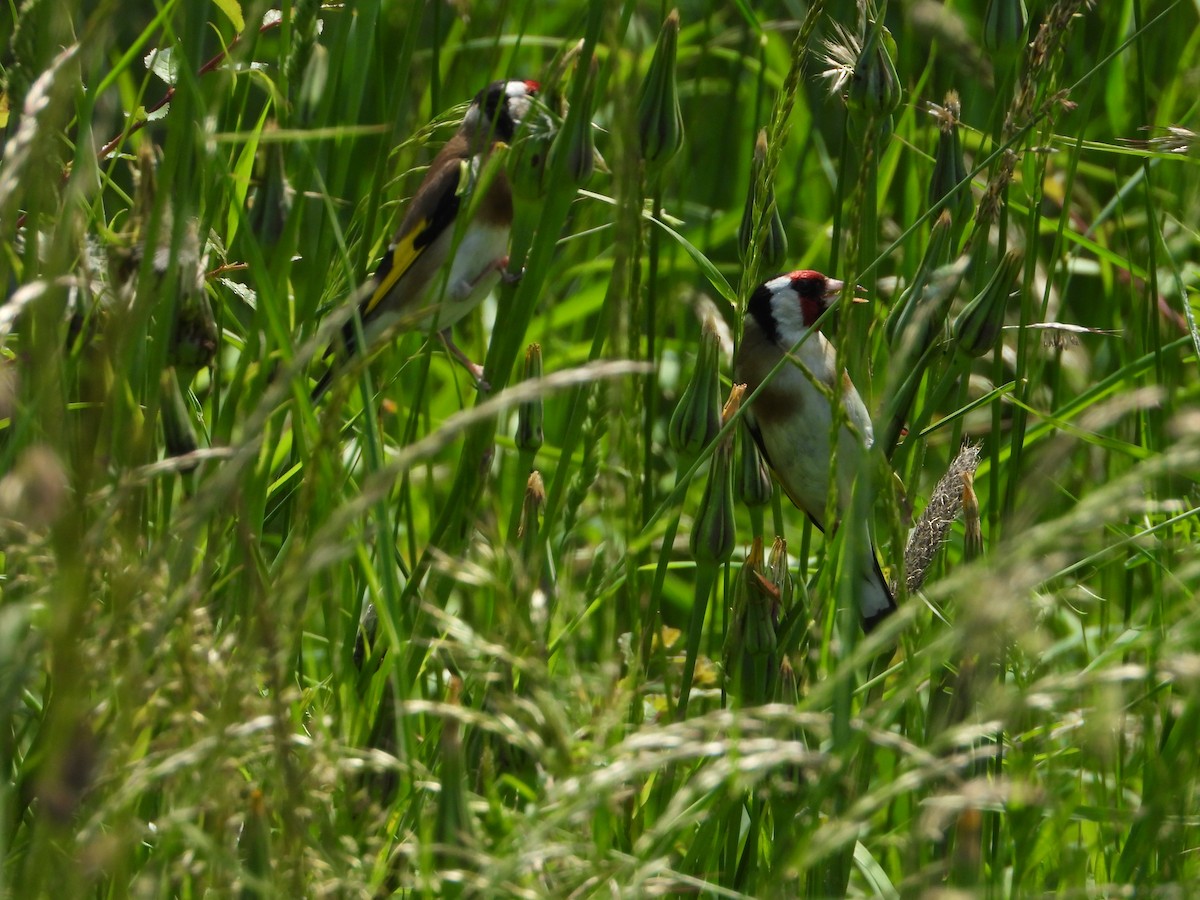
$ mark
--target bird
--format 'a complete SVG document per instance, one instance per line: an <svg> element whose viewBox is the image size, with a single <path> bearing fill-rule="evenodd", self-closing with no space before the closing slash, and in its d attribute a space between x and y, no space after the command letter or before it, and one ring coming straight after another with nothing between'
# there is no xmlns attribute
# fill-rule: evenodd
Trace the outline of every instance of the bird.
<svg viewBox="0 0 1200 900"><path fill-rule="evenodd" d="M503 276L509 277L509 238L513 215L512 189L502 167L485 187L486 194L473 201L470 186L478 178L495 147L511 143L523 119L530 113L539 84L530 80L497 80L474 96L457 131L437 154L408 205L398 229L367 286L358 294L363 335L368 344L394 326L405 330L436 327L447 349L466 367L481 390L488 390L482 368L453 343L451 328L478 305ZM339 347L347 358L357 350L356 325L350 318L343 327L342 335L326 352L326 357L336 356ZM333 361L312 392L314 402L326 391L339 367ZM476 207L472 219L460 227L459 216Z"/></svg>
<svg viewBox="0 0 1200 900"><path fill-rule="evenodd" d="M848 422L840 427L838 439L837 472L841 513L849 500L852 481L864 453L873 441L871 419L847 372L837 373L835 348L817 329L792 353L793 346L815 326L816 320L839 297L845 283L812 270L797 270L760 283L749 298L743 334L734 362L734 382L746 384L748 396L766 382L744 414L744 422L785 494L822 532L830 487L832 407L827 395L817 388L804 370L831 392L838 386ZM857 592L864 631L868 633L896 609L896 603L882 572L868 526L864 522L865 544L871 550L857 573ZM767 379L782 356L791 354L791 362Z"/></svg>

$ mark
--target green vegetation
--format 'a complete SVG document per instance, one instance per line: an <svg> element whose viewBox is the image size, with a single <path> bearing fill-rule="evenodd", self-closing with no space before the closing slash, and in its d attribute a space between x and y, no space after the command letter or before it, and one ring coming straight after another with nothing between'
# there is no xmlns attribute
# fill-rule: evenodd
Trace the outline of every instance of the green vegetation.
<svg viewBox="0 0 1200 900"><path fill-rule="evenodd" d="M1173 0L1030 0L1026 30L1019 2L815 2L681 4L672 96L669 57L646 79L669 5L623 3L293 2L274 20L248 1L10 0L0 25L7 123L0 179L0 551L0 894L16 897L585 896L921 896L945 888L968 895L1189 896L1200 882L1200 553L1200 390L1196 312L1200 209L1197 4ZM526 270L456 329L459 345L487 366L489 397L431 341L406 332L340 376L316 405L308 395L352 294L379 259L425 166L479 88L499 77L538 78L564 138L524 133L507 153L519 200L511 254ZM815 268L864 287L870 303L844 305L822 325L875 417L876 448L845 517L870 516L901 610L866 639L857 625L848 527L822 537L777 490L769 498L736 420L718 431L715 406L729 394L729 346L753 286L782 269ZM974 446L933 497L965 438ZM587 173L587 118L599 157Z"/></svg>

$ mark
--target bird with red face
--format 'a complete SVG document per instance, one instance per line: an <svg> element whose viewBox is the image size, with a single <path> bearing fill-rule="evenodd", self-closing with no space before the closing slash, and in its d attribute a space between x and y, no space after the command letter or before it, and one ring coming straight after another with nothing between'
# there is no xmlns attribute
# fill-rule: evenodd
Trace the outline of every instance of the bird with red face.
<svg viewBox="0 0 1200 900"><path fill-rule="evenodd" d="M839 429L837 452L838 497L843 508L849 499L852 480L873 437L870 415L846 372L837 372L835 348L815 327L818 318L840 295L845 284L813 270L799 270L765 281L751 294L734 368L735 382L746 383L748 395L767 381L744 415L746 424L784 493L823 531L829 486L833 410L828 396L838 391L848 421ZM857 592L864 631L869 632L897 607L883 574L866 524L865 544L871 550L857 574ZM768 379L779 360L787 354L792 360ZM829 393L820 391L814 381L820 383Z"/></svg>
<svg viewBox="0 0 1200 900"><path fill-rule="evenodd" d="M512 142L519 126L530 111L539 84L528 80L494 81L474 97L458 130L437 154L411 200L397 232L373 275L371 292L360 302L359 311L367 344L390 328L437 330L449 351L466 366L479 385L486 388L481 367L473 362L453 343L451 328L479 304L506 271L513 210L511 187L502 168L488 181L483 196L474 202L470 195L494 147ZM355 325L352 319L345 324L340 344L347 357L356 349ZM336 370L336 364L327 371L313 391L314 400L326 390ZM474 216L462 225L458 220L474 205Z"/></svg>

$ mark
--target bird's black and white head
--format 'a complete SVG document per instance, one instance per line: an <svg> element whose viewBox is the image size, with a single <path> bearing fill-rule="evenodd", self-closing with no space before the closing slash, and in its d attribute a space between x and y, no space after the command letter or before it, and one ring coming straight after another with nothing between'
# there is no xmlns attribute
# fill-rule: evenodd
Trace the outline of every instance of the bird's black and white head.
<svg viewBox="0 0 1200 900"><path fill-rule="evenodd" d="M483 140L511 142L518 127L529 112L539 85L536 81L510 80L494 82L478 93L472 102L463 122L463 131L473 140Z"/></svg>
<svg viewBox="0 0 1200 900"><path fill-rule="evenodd" d="M767 339L782 347L791 347L839 297L844 285L842 281L828 277L814 270L799 270L767 280L757 287L750 298L747 311Z"/></svg>

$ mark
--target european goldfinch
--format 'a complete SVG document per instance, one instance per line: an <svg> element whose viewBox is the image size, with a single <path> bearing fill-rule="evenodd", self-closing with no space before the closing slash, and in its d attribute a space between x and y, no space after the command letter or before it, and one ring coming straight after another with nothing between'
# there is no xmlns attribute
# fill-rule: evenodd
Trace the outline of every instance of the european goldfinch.
<svg viewBox="0 0 1200 900"><path fill-rule="evenodd" d="M482 198L471 198L473 184L495 146L511 142L520 123L529 111L539 84L528 80L494 81L474 97L457 132L437 154L411 200L397 232L372 278L373 290L360 304L363 332L368 344L394 325L404 330L437 328L448 349L467 367L480 387L485 387L482 367L472 362L452 341L451 327L477 306L506 271L513 210L511 188L502 168L492 177ZM356 349L355 323L351 319L344 327L341 343L348 356ZM312 392L315 400L327 389L338 366L333 364ZM460 228L457 216L474 207L473 218Z"/></svg>
<svg viewBox="0 0 1200 900"><path fill-rule="evenodd" d="M863 402L846 372L837 373L834 346L818 331L808 336L791 358L762 389L744 415L745 422L784 492L822 531L829 489L832 419L832 407L827 395L815 386L809 375L830 391L839 389L849 425L839 429L837 460L839 500L843 505L849 500L851 483L864 453L873 441L871 420ZM746 383L748 395L762 384L783 354L787 354L842 291L843 283L811 270L800 270L768 280L756 288L749 301L742 339L735 360L735 382ZM869 631L897 608L878 561L868 528L865 545L871 549L858 574L858 595L864 630Z"/></svg>

